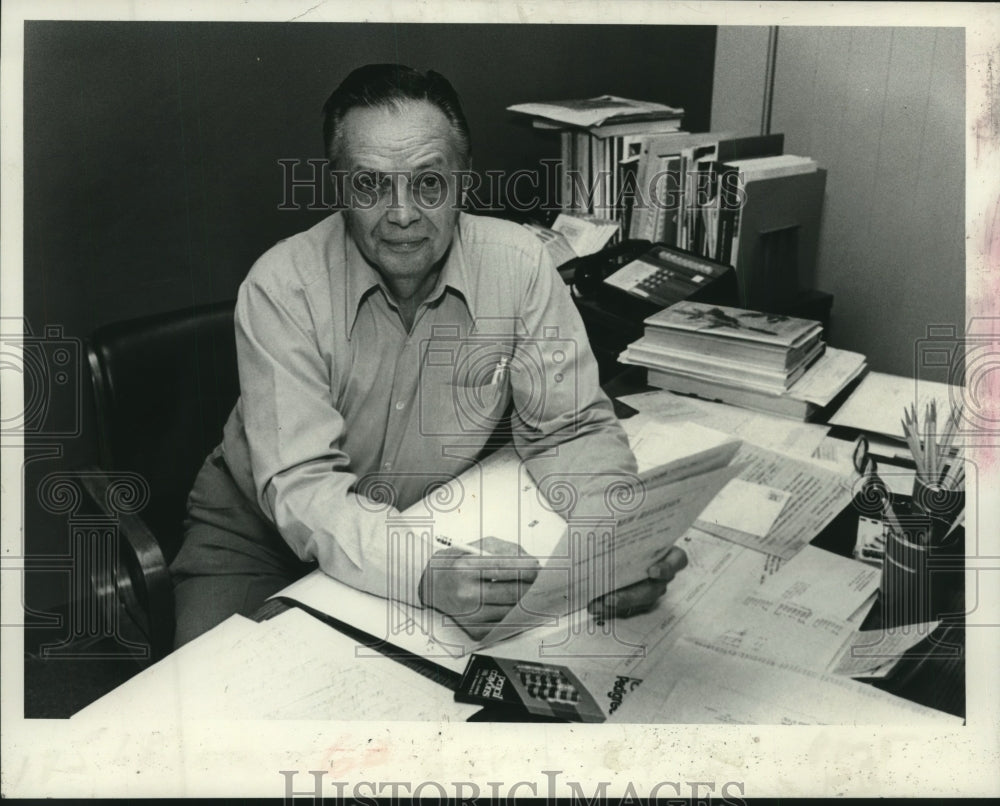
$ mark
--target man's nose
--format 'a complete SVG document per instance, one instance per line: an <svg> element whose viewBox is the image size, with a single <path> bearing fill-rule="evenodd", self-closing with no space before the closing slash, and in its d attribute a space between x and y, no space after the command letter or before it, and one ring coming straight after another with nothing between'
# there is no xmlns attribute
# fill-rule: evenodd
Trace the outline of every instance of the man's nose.
<svg viewBox="0 0 1000 806"><path fill-rule="evenodd" d="M403 177L397 177L394 191L390 196L386 215L390 222L402 227L409 226L421 217L422 212L414 200L412 184Z"/></svg>

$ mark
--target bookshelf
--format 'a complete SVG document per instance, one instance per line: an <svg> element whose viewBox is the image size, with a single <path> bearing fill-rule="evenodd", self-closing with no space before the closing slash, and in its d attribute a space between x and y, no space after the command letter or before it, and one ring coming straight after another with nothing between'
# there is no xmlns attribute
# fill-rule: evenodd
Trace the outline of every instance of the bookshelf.
<svg viewBox="0 0 1000 806"><path fill-rule="evenodd" d="M659 114L612 116L585 126L579 123L579 105L594 105L600 98L575 101L514 105L511 111L538 115L537 109L545 109L548 117L533 117L533 125L558 137L560 150L559 204L564 214L597 216L615 222L620 229L612 244L624 239L643 240L677 247L734 267L738 279L740 307L785 314L803 292L800 279L814 274L827 172L810 158L784 153L784 134L740 136L728 131L688 132L681 129L683 110L667 107ZM566 115L558 121L561 105L565 105Z"/></svg>

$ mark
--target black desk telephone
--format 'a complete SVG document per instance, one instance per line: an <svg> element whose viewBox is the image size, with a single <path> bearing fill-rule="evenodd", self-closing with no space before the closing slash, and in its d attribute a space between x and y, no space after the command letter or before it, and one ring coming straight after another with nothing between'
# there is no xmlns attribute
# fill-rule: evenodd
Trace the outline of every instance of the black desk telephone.
<svg viewBox="0 0 1000 806"><path fill-rule="evenodd" d="M573 283L579 295L585 299L599 299L602 305L620 315L643 319L655 312L682 300L689 299L738 307L739 297L735 271L729 266L677 247L640 240L627 240L592 255L576 259L559 268L562 274L572 271Z"/></svg>

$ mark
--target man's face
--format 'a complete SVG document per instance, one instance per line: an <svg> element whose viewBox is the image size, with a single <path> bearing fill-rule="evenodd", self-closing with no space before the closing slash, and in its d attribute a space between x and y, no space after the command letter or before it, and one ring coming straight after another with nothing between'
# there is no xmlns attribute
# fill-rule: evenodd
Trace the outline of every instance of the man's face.
<svg viewBox="0 0 1000 806"><path fill-rule="evenodd" d="M349 229L362 254L382 275L393 290L405 294L430 290L426 281L450 245L458 219L455 173L462 164L452 125L437 107L425 101L410 101L401 108L352 108L344 117L338 167L348 171L348 207L345 213Z"/></svg>

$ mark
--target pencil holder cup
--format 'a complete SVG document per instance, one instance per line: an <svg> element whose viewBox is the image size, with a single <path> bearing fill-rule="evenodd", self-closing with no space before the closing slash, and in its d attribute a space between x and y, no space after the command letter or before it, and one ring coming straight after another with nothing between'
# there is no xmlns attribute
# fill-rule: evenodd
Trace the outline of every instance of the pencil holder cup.
<svg viewBox="0 0 1000 806"><path fill-rule="evenodd" d="M954 490L945 488L935 484L928 484L919 478L915 478L912 495L913 508L928 517L930 529L928 536L928 543L934 547L943 547L947 542L958 540L958 533L953 531L950 536L948 533L955 520L964 508L964 490Z"/></svg>
<svg viewBox="0 0 1000 806"><path fill-rule="evenodd" d="M931 524L931 519L916 507L896 505L895 513L899 529L887 521L884 526L885 548L880 589L880 598L882 610L882 626L888 629L931 621L931 597L929 565Z"/></svg>

